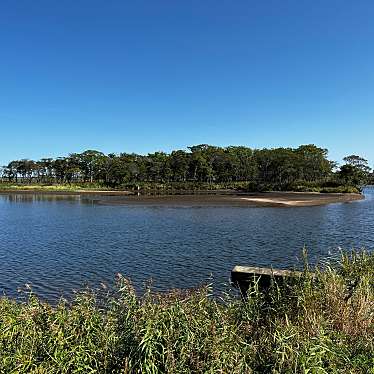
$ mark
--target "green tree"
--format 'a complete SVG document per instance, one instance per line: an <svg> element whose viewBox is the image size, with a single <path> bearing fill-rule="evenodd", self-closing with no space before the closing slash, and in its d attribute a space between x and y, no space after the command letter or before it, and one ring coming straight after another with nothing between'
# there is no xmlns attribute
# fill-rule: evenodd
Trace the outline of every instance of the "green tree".
<svg viewBox="0 0 374 374"><path fill-rule="evenodd" d="M77 159L77 164L78 162L79 167L83 174L83 178L84 182L88 181L93 182L96 176L100 175L100 168L102 164L104 153L94 150L87 150L80 154L75 154L71 156Z"/></svg>
<svg viewBox="0 0 374 374"><path fill-rule="evenodd" d="M345 164L341 166L338 175L341 180L346 184L352 185L360 188L367 183L368 183L371 170L366 159L356 155L351 155L344 158Z"/></svg>
<svg viewBox="0 0 374 374"><path fill-rule="evenodd" d="M190 154L188 154L184 151L182 150L178 150L172 152L169 158L169 163L173 181L181 181L185 182L187 179L189 167L190 159Z"/></svg>

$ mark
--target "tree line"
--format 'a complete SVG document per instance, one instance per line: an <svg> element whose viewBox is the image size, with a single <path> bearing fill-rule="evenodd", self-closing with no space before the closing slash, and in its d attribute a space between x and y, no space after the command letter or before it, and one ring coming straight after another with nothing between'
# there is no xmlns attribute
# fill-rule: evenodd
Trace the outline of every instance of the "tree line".
<svg viewBox="0 0 374 374"><path fill-rule="evenodd" d="M294 148L253 149L243 146L220 147L204 144L189 147L185 150L175 150L170 153L158 152L141 155L133 153L107 154L94 150L87 150L81 153L72 153L65 157L51 158L44 158L37 161L26 159L12 161L1 169L2 180L15 183L94 183L114 188L132 184L152 183L163 184L177 183L182 184L195 183L218 184L246 182L251 190L265 189L280 190L295 189L295 185L346 185L359 186L367 183L372 174L366 159L356 155L347 156L344 160L345 164L339 167L337 163L328 159L328 150L312 144L304 145Z"/></svg>

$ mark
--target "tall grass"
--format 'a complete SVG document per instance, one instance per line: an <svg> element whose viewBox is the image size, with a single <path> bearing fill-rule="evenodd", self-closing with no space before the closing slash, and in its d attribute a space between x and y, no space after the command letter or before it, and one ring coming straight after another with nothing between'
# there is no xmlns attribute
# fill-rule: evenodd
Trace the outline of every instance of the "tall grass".
<svg viewBox="0 0 374 374"><path fill-rule="evenodd" d="M344 254L338 263L327 266L322 270L316 269L314 277L306 267L303 277L291 283L273 284L266 293L261 293L255 283L250 287L245 301L229 293L220 298L212 297L210 286L191 291L174 291L164 294L157 294L148 289L139 297L129 282L120 275L116 290L100 296L92 292L81 291L72 303L62 300L54 307L41 301L31 293L27 301L22 303L5 297L0 300L0 373L303 373L374 373L374 255L366 252L355 252L350 254Z"/></svg>
<svg viewBox="0 0 374 374"><path fill-rule="evenodd" d="M111 189L98 183L62 183L34 183L30 184L24 183L17 183L0 182L0 191L36 191L68 191L72 191L97 190L111 190Z"/></svg>

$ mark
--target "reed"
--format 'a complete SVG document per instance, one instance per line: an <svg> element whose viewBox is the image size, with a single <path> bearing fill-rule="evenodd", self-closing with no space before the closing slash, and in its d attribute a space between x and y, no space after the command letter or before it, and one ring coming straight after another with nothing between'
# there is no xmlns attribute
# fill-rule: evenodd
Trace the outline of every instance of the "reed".
<svg viewBox="0 0 374 374"><path fill-rule="evenodd" d="M186 291L177 290L160 294L148 289L141 296L137 294L129 281L119 275L115 289L104 294L86 290L78 293L72 303L62 300L55 306L42 302L31 292L24 303L5 297L0 300L0 373L255 373L374 373L374 254L362 251L342 254L340 261L328 263L323 269L314 269L316 276L312 277L307 266L302 277L292 284L272 285L265 295L254 285L250 288L245 303L230 290L219 297L213 297L211 286Z"/></svg>

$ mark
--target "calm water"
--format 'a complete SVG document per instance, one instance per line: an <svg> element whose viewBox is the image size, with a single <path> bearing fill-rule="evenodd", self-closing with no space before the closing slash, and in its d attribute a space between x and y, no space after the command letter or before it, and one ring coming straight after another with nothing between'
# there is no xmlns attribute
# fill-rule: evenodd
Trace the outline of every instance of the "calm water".
<svg viewBox="0 0 374 374"><path fill-rule="evenodd" d="M207 282L212 274L217 285L228 282L231 268L236 264L281 267L297 266L302 249L306 244L312 262L337 254L340 248L374 248L374 188L366 188L364 201L318 207L292 208L196 207L152 207L103 205L95 203L95 198L39 195L0 195L0 292L15 296L18 288L26 283L32 284L34 291L43 297L52 300L63 294L68 297L74 289L87 285L95 287L102 282L111 284L117 271L130 277L137 287L142 287L143 283L152 278L156 289L163 290L175 287L191 287Z"/></svg>

